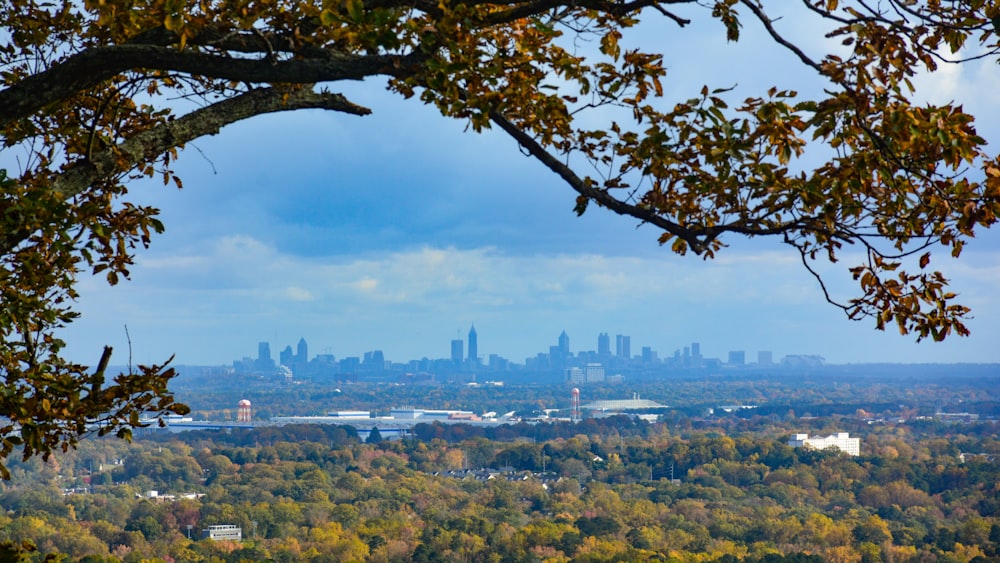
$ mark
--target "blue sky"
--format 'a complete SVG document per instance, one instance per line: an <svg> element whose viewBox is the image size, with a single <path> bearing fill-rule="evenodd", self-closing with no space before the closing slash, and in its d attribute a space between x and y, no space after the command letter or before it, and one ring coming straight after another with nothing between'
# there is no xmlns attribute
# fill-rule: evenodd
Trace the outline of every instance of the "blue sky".
<svg viewBox="0 0 1000 563"><path fill-rule="evenodd" d="M140 201L160 207L168 231L137 257L131 280L109 289L100 278L83 278L79 308L84 317L65 331L71 356L82 362L96 362L103 344L115 345L117 364L126 361L125 325L131 336L133 360L148 364L176 354L178 363L214 365L257 354L257 341L270 341L273 353L305 336L312 353L331 353L340 358L380 348L391 361L449 356L449 342L477 325L480 355L496 353L518 362L553 345L562 329L569 333L572 351L595 349L598 332L631 335L633 352L648 344L664 356L696 340L706 356L724 358L729 350L771 350L776 354L818 354L833 362L999 362L1000 307L995 296L1000 273L1000 237L988 231L970 245L959 261L937 258L976 317L968 323L974 336L938 344L875 329L870 321L853 322L824 301L819 288L793 255L773 241L736 239L713 261L677 256L656 244L657 231L594 207L579 219L572 211L575 194L554 175L520 153L515 143L498 131L476 135L415 101L392 96L378 80L330 87L375 110L372 116L360 117L315 111L266 116L232 126L185 149L177 168L186 186L181 191L154 183L135 183L133 192ZM638 30L635 41L663 43L665 52L699 53L699 58L668 59L667 97L682 99L696 95L702 84L718 87L738 86L737 97L761 94L770 85L808 90L818 86L783 52L771 48L748 21L744 41L728 46L718 24L683 30L655 17L655 24ZM920 82L922 95L937 102L956 98L976 114L981 135L1000 143L1000 123L994 101L1000 82L997 64L986 63L947 70ZM833 291L848 298L853 287L845 270L853 261L848 251L839 267L828 268ZM819 34L787 24L819 57Z"/></svg>

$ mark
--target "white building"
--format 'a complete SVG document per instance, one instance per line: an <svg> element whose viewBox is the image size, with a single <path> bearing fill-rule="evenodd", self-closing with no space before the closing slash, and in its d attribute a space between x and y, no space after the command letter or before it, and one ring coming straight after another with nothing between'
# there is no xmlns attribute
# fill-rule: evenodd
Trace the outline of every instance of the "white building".
<svg viewBox="0 0 1000 563"><path fill-rule="evenodd" d="M642 399L635 392L632 399L606 400L598 400L581 406L583 410L604 411L620 411L651 410L669 409L669 405L661 404L650 400Z"/></svg>
<svg viewBox="0 0 1000 563"><path fill-rule="evenodd" d="M566 381L572 384L581 384L584 382L585 374L584 370L578 367L574 367L566 369Z"/></svg>
<svg viewBox="0 0 1000 563"><path fill-rule="evenodd" d="M825 437L817 437L811 438L806 434L793 434L787 445L794 447L806 447L819 450L836 449L854 456L860 455L860 438L851 438L847 432L843 432Z"/></svg>
<svg viewBox="0 0 1000 563"><path fill-rule="evenodd" d="M576 367L572 367L565 370L566 381L572 384L600 383L605 381L605 369L603 365L599 363L588 363L584 368Z"/></svg>
<svg viewBox="0 0 1000 563"><path fill-rule="evenodd" d="M396 419L407 419L436 420L440 421L453 420L457 417L462 417L475 416L472 411L454 410L438 410L426 409L404 408L391 408L389 418Z"/></svg>
<svg viewBox="0 0 1000 563"><path fill-rule="evenodd" d="M605 378L605 371L603 365L599 363L587 363L585 370L585 382L590 383L597 383L604 382Z"/></svg>
<svg viewBox="0 0 1000 563"><path fill-rule="evenodd" d="M238 541L242 541L242 531L240 527L235 525L212 525L203 530L203 537L215 541L224 541L222 540Z"/></svg>

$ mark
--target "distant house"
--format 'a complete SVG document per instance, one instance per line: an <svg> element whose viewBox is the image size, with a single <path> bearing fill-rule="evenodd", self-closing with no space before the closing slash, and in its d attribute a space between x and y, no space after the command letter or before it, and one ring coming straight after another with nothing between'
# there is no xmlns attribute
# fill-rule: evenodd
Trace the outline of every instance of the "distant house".
<svg viewBox="0 0 1000 563"><path fill-rule="evenodd" d="M806 434L793 434L787 445L793 447L806 447L819 450L836 449L854 456L860 455L860 438L850 438L848 433L844 432L822 437L817 437L811 438Z"/></svg>
<svg viewBox="0 0 1000 563"><path fill-rule="evenodd" d="M206 527L203 531L203 537L215 541L222 541L226 540L233 541L242 541L242 531L241 527L234 525L214 525Z"/></svg>

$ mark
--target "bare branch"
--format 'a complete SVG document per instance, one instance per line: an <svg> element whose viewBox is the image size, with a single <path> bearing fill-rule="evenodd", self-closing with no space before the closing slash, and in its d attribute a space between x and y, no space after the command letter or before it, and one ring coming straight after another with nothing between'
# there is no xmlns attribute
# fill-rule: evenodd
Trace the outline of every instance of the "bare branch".
<svg viewBox="0 0 1000 563"><path fill-rule="evenodd" d="M624 202L613 197L605 191L594 187L591 183L577 176L570 168L548 152L541 144L498 112L494 110L490 112L490 119L517 141L530 154L562 178L579 194L621 215L631 216L656 226L686 241L694 253L699 254L707 249L710 238L700 237L698 233L669 220L651 210Z"/></svg>
<svg viewBox="0 0 1000 563"><path fill-rule="evenodd" d="M824 74L822 66L814 61L800 48L784 38L773 26L773 22L767 14L754 2L750 0L743 0L742 3L750 9L762 24L773 39L779 44L786 48L794 54L805 64L813 68L822 75Z"/></svg>

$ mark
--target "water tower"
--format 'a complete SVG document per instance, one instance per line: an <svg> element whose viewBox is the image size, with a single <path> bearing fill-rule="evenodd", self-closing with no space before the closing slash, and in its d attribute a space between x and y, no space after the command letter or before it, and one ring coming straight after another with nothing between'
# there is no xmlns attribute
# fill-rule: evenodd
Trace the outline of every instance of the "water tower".
<svg viewBox="0 0 1000 563"><path fill-rule="evenodd" d="M571 420L576 421L581 420L580 397L580 390L577 388L573 388L571 392Z"/></svg>
<svg viewBox="0 0 1000 563"><path fill-rule="evenodd" d="M252 403L248 400L244 399L238 402L238 407L237 422L250 423L252 420Z"/></svg>

